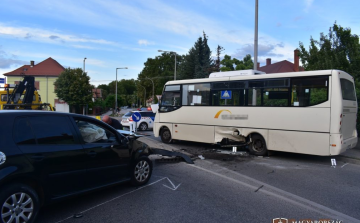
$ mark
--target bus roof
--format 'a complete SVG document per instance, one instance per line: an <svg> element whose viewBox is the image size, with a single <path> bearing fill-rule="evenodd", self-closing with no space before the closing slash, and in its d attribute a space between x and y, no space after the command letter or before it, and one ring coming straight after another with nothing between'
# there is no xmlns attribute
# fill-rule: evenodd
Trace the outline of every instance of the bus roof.
<svg viewBox="0 0 360 223"><path fill-rule="evenodd" d="M316 71L308 71L298 72L276 73L268 74L254 75L238 76L211 78L191 79L172 81L168 81L165 85L183 84L190 83L199 83L216 82L225 81L246 80L267 79L279 78L294 77L315 76L328 75L332 75L332 72L337 71L341 72L339 71L341 70L320 70Z"/></svg>

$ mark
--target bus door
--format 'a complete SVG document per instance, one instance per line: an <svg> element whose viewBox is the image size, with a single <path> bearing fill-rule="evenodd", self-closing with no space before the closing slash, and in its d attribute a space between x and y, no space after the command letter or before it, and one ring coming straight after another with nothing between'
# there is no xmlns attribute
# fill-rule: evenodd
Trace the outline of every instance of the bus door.
<svg viewBox="0 0 360 223"><path fill-rule="evenodd" d="M357 107L357 103L354 84L353 80L349 75L342 73L341 72L339 76L340 78L341 89L342 95L342 104L343 106L342 111L341 128L341 132L343 136L343 140L350 139L348 138L356 137L356 125Z"/></svg>

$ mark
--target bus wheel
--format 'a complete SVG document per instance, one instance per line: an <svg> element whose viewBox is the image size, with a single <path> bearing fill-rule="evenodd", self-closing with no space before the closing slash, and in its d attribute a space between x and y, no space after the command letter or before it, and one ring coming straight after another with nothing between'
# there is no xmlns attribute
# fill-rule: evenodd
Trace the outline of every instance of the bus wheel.
<svg viewBox="0 0 360 223"><path fill-rule="evenodd" d="M166 128L162 130L160 135L162 142L167 144L171 143L171 133L169 129L167 128Z"/></svg>
<svg viewBox="0 0 360 223"><path fill-rule="evenodd" d="M252 142L249 147L249 152L254 155L261 156L263 156L267 154L267 149L265 141L262 136L258 135L253 135L252 138Z"/></svg>

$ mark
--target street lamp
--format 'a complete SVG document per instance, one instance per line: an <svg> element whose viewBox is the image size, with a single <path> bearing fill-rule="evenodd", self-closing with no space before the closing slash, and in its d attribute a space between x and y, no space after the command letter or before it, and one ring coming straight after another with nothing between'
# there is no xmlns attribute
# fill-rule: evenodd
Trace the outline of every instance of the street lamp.
<svg viewBox="0 0 360 223"><path fill-rule="evenodd" d="M146 104L146 100L145 102L146 96L146 88L143 86L139 84L135 84L138 86L139 86L143 87L145 92L144 97L144 105L145 103ZM145 105L145 106L146 106L146 105Z"/></svg>
<svg viewBox="0 0 360 223"><path fill-rule="evenodd" d="M175 67L174 76L174 80L176 80L176 57L177 53L173 51L168 51L158 50L158 52L164 52L173 53L175 57Z"/></svg>
<svg viewBox="0 0 360 223"><path fill-rule="evenodd" d="M115 99L115 110L114 110L115 112L118 106L117 103L117 70L120 69L129 69L127 67L124 67L120 68L116 68L116 84Z"/></svg>
<svg viewBox="0 0 360 223"><path fill-rule="evenodd" d="M85 60L88 58L85 57L83 61L83 72L85 75ZM83 104L83 115L85 115L85 107Z"/></svg>
<svg viewBox="0 0 360 223"><path fill-rule="evenodd" d="M85 60L88 58L85 57L83 61L83 73L85 73Z"/></svg>

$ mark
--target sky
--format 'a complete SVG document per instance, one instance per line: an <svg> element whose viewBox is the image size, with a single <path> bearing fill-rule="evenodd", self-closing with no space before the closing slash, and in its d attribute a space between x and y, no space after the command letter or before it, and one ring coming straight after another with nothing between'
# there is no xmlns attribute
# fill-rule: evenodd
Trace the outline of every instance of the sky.
<svg viewBox="0 0 360 223"><path fill-rule="evenodd" d="M90 77L90 83L94 85L107 84L116 79L116 68L129 67L118 71L118 79L135 79L142 70L147 59L159 56L158 50L174 51L184 56L204 32L208 37L208 44L215 58L217 45L224 47L222 56L226 54L241 60L246 54L254 55L255 0L184 0L180 1L166 0L134 0L130 1L114 0L0 0L0 75L14 70L24 65L29 65L32 59L36 64L50 57L56 60L65 67L83 68L85 56L85 70ZM271 58L273 63L285 60L293 62L294 51L302 41L307 48L311 36L318 40L321 32L327 33L329 29L335 22L343 27L351 28L353 34L360 34L360 1L354 0L259 0L258 23L259 40L258 61L263 67L267 58Z"/></svg>

